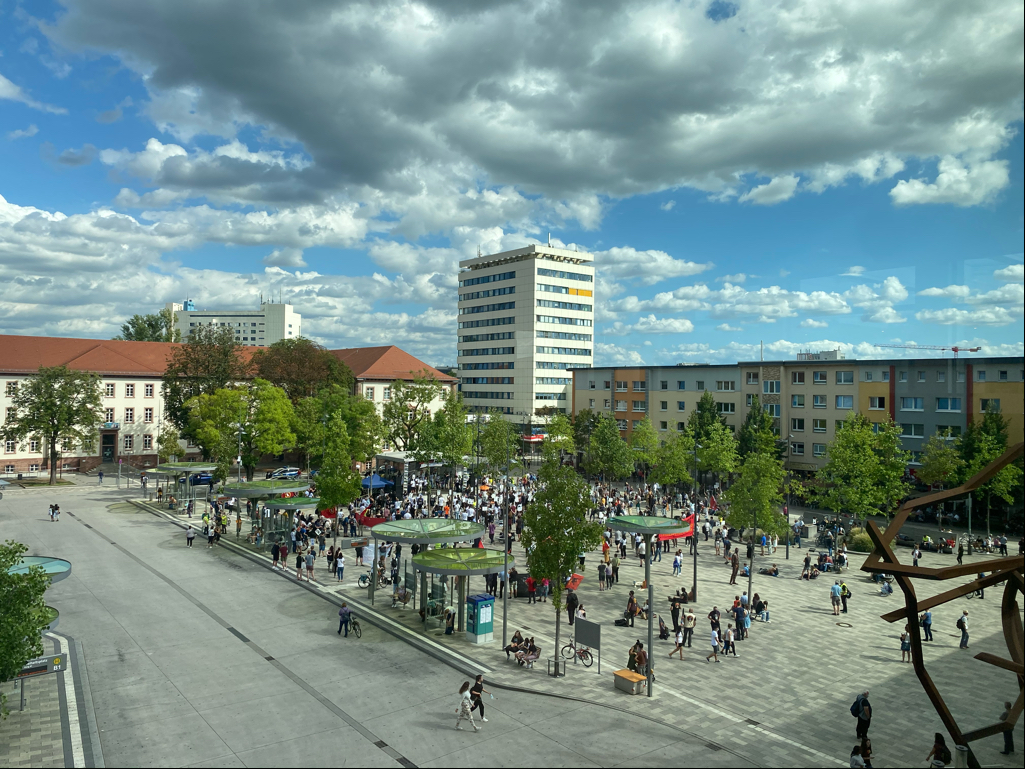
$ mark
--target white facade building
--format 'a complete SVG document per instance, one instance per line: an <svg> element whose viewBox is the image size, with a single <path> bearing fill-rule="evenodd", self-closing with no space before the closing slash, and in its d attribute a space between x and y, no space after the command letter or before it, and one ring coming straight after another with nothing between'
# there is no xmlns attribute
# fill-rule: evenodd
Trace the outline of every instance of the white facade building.
<svg viewBox="0 0 1025 769"><path fill-rule="evenodd" d="M551 407L568 414L572 409L572 369L592 366L595 277L592 254L532 244L520 249L460 261L458 315L458 367L463 400L472 411L495 409L507 414L535 414L539 408Z"/></svg>
<svg viewBox="0 0 1025 769"><path fill-rule="evenodd" d="M182 341L187 341L188 337L197 326L209 326L232 327L235 332L235 341L243 346L264 347L284 339L301 337L301 317L289 303L277 304L262 302L259 309L250 311L240 310L196 310L193 300L187 300L183 303L168 303L165 307L176 314L176 327L181 333Z"/></svg>

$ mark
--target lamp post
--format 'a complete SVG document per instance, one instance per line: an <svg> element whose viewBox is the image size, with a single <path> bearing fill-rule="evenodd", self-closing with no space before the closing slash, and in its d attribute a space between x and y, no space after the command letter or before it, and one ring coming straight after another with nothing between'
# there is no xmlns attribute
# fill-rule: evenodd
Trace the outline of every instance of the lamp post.
<svg viewBox="0 0 1025 769"><path fill-rule="evenodd" d="M697 531L696 505L693 499L692 501L694 512L694 519L692 531L692 545L691 550L693 558L693 584L691 602L697 601ZM698 463L697 452L701 447L695 440L694 447L694 467L695 468L693 493L696 498L697 493L697 483Z"/></svg>
<svg viewBox="0 0 1025 769"><path fill-rule="evenodd" d="M785 467L787 489L786 504L786 530L785 553L785 559L789 561L789 543L792 532L790 525L789 514L789 508L791 503L790 492L790 473L791 445L788 439L786 455ZM790 433L790 438L794 437Z"/></svg>

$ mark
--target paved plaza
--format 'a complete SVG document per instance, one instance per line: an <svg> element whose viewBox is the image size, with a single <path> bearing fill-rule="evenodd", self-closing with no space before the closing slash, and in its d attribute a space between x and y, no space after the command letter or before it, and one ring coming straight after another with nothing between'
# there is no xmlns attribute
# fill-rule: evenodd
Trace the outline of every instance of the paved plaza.
<svg viewBox="0 0 1025 769"><path fill-rule="evenodd" d="M566 678L550 679L543 663L529 670L507 661L500 648L501 601L496 606L496 642L483 647L421 628L412 608L396 609L382 592L370 609L366 592L355 586L354 558L341 587L317 564L324 585L297 585L292 577L269 571L267 558L230 543L210 550L200 540L188 551L180 522L133 502L137 493L84 485L57 490L11 490L0 503L0 537L25 542L32 553L72 560L72 576L51 588L46 599L61 612L59 631L78 642L88 682L90 714L76 725L87 736L92 721L98 738L97 761L109 766L266 765L300 761L303 765L638 766L659 765L844 766L855 739L849 707L856 693L869 688L875 712L871 730L876 766L920 766L940 725L909 664L900 663L899 624L887 625L878 616L901 605L900 596L881 598L867 576L855 570L844 575L854 592L849 614L834 618L829 606L827 574L813 583L799 581L800 555L765 557L781 565L781 578L755 577L754 590L770 600L772 623L753 622L750 639L737 643L739 657L707 664L707 614L713 603L725 610L747 585L728 586L729 571L708 542L699 548L698 630L682 661L666 659L673 643L655 640L655 697L630 696L614 689L612 671L624 667L629 645L646 637L646 627L614 628L633 583L644 578L637 559L626 558L615 590L598 593L592 573L600 555L588 554L580 596L589 619L602 622L602 670L570 664ZM936 641L927 647L927 665L964 729L993 722L1018 691L1014 676L971 658L979 650L1006 656L999 624L999 590L989 590L984 600L959 600L934 611ZM483 671L495 700L485 699L489 721L479 734L453 729L457 687L474 670ZM554 613L548 604L509 601L509 628L536 637L545 659L554 652ZM686 557L682 581L671 577L671 554L653 565L656 606L670 625L666 596L690 584L691 559ZM24 721L0 724L0 762L12 765L29 738ZM335 635L337 605L344 599L356 606L364 637L344 640ZM983 766L1021 766L1016 756L1002 756L999 736L974 743ZM971 652L958 651L954 622L963 607L971 612ZM70 513L53 525L45 513L51 500ZM52 721L39 720L37 741L52 740ZM923 566L953 563L953 556L927 555ZM923 584L921 595L940 591L939 584ZM483 578L474 578L470 592L483 592ZM522 571L523 555L517 542L513 550ZM1014 738L1020 751L1023 731L1019 723ZM988 556L973 556L984 571ZM563 639L570 636L563 614Z"/></svg>

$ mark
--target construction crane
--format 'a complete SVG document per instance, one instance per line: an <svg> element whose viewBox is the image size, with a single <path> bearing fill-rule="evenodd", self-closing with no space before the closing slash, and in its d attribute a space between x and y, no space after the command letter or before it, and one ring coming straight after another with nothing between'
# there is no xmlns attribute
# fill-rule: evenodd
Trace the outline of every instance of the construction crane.
<svg viewBox="0 0 1025 769"><path fill-rule="evenodd" d="M975 347L969 348L965 347L951 346L917 345L883 344L876 344L875 347L886 348L895 348L915 350L938 350L953 351L955 361L961 351L970 353L979 351L982 347Z"/></svg>

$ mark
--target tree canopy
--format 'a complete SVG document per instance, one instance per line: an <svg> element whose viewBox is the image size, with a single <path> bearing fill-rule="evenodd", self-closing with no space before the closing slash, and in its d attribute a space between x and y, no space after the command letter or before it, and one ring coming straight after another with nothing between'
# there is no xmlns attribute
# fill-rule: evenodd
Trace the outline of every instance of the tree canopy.
<svg viewBox="0 0 1025 769"><path fill-rule="evenodd" d="M690 471L694 466L694 440L688 431L671 433L661 444L655 452L650 475L650 479L665 486L680 484L693 484L693 478Z"/></svg>
<svg viewBox="0 0 1025 769"><path fill-rule="evenodd" d="M755 395L752 400L752 404L737 435L737 449L740 457L744 458L752 452L774 453L779 456L778 444L773 429L774 418L761 407L759 395Z"/></svg>
<svg viewBox="0 0 1025 769"><path fill-rule="evenodd" d="M647 470L653 464L659 444L659 435L649 417L647 415L633 428L628 443L636 462L641 464Z"/></svg>
<svg viewBox="0 0 1025 769"><path fill-rule="evenodd" d="M432 419L429 406L433 401L442 396L445 386L425 370L415 375L411 381L397 379L391 386L390 399L385 402L383 408L383 419L386 436L399 450L408 451L413 449L420 433Z"/></svg>
<svg viewBox="0 0 1025 769"><path fill-rule="evenodd" d="M176 315L169 308L164 308L157 313L143 315L135 314L121 326L121 333L113 340L124 341L163 342L181 342L181 333L176 327Z"/></svg>
<svg viewBox="0 0 1025 769"><path fill-rule="evenodd" d="M724 497L730 504L727 522L737 528L757 526L769 534L784 535L789 527L781 508L783 497L782 492L785 475L782 461L771 453L753 451L746 456Z"/></svg>
<svg viewBox="0 0 1025 769"><path fill-rule="evenodd" d="M589 473L600 476L606 480L618 480L630 476L634 469L635 465L633 452L620 435L618 424L614 418L606 414L600 414L591 435L585 462L585 467Z"/></svg>
<svg viewBox="0 0 1025 769"><path fill-rule="evenodd" d="M60 456L58 442L67 441L73 447L82 448L94 445L97 430L102 421L102 399L99 378L95 373L70 370L66 366L40 367L37 374L20 382L10 402L10 409L0 429L4 439L23 443L34 438L46 446L49 460L49 483L54 485Z"/></svg>
<svg viewBox="0 0 1025 769"><path fill-rule="evenodd" d="M40 566L32 566L25 574L10 574L9 569L20 564L28 548L22 544L9 540L0 545L0 650L0 681L11 681L29 659L43 655L42 634L50 622L43 595L50 584L50 579ZM6 709L0 700L0 708Z"/></svg>
<svg viewBox="0 0 1025 769"><path fill-rule="evenodd" d="M707 440L710 432L716 424L725 425L725 420L719 412L718 407L712 394L705 390L688 420L688 426L696 441L703 445Z"/></svg>
<svg viewBox="0 0 1025 769"><path fill-rule="evenodd" d="M256 375L283 389L294 404L303 398L315 396L318 392L328 386L337 385L347 392L352 392L354 380L351 370L322 346L308 339L300 338L284 339L256 352L253 359Z"/></svg>
<svg viewBox="0 0 1025 769"><path fill-rule="evenodd" d="M482 420L478 441L478 453L484 467L493 472L500 472L516 459L520 436L516 425L505 419L499 412L495 411L486 414L486 422L478 413L477 418Z"/></svg>

